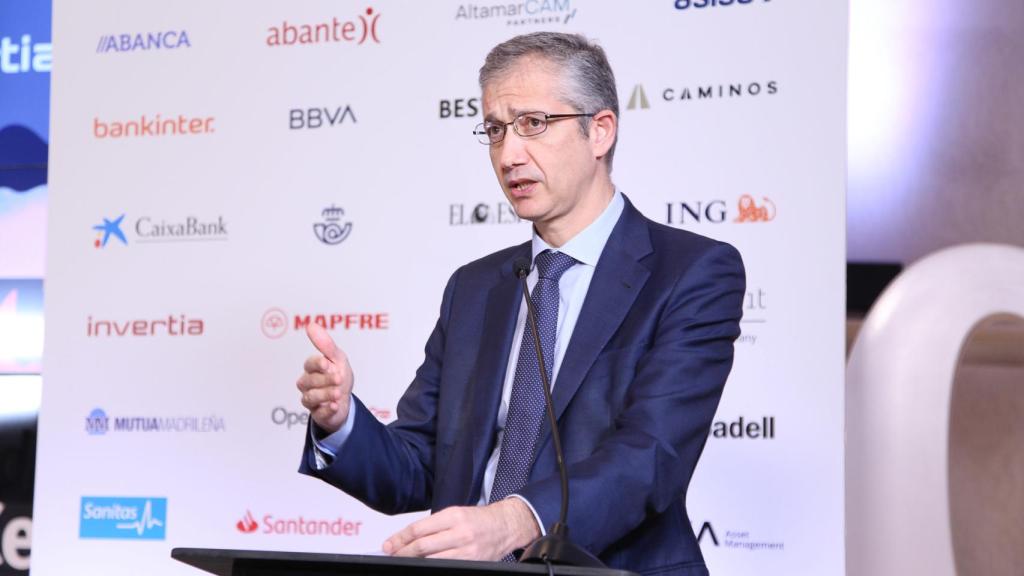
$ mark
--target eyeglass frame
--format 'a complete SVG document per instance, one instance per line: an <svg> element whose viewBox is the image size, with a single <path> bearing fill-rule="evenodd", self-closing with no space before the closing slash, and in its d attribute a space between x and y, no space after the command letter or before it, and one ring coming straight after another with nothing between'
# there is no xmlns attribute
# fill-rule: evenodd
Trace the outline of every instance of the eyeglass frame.
<svg viewBox="0 0 1024 576"><path fill-rule="evenodd" d="M487 141L483 141L481 137L487 137L486 128L489 122L482 122L475 127L473 133L481 144L490 146L502 143L506 137L508 132L508 126L512 126L514 132L519 136L523 138L534 137L546 132L548 124L553 120L555 121L563 119L585 117L594 117L599 113L550 114L539 111L530 111L517 114L512 121L504 123L500 122L494 122L492 126L502 126L502 134L500 139L496 141L491 141L489 137ZM533 134L525 135L521 133L518 128L517 121L526 116L532 115L544 115L544 126L542 130Z"/></svg>

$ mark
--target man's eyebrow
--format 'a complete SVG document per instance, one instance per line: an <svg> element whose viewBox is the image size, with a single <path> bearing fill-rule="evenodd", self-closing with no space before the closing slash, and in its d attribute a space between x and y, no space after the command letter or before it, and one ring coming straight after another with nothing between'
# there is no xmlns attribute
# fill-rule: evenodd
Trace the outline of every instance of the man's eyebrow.
<svg viewBox="0 0 1024 576"><path fill-rule="evenodd" d="M525 110L514 108L509 110L511 118L513 119L519 115L524 113L531 112L536 112L533 109ZM484 122L501 123L506 123L492 114L487 114L484 118Z"/></svg>

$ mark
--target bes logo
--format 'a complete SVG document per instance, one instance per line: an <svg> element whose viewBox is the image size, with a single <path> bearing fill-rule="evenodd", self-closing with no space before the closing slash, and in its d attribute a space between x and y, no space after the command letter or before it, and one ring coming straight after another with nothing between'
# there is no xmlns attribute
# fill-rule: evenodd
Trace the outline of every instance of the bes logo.
<svg viewBox="0 0 1024 576"><path fill-rule="evenodd" d="M172 30L169 31L129 34L118 34L102 35L97 45L96 52L101 54L112 52L116 53L157 50L172 50L180 48L190 48L191 44L186 31L182 30L178 31Z"/></svg>
<svg viewBox="0 0 1024 576"><path fill-rule="evenodd" d="M52 50L51 43L33 43L30 34L23 34L20 39L20 45L16 40L9 37L0 37L0 72L7 74L27 73L31 72L48 73L52 70Z"/></svg>
<svg viewBox="0 0 1024 576"><path fill-rule="evenodd" d="M321 214L323 221L319 222L313 224L314 233L318 240L324 244L329 245L337 245L344 241L351 233L353 224L349 222L340 223L344 215L344 209L332 205L324 209Z"/></svg>
<svg viewBox="0 0 1024 576"><path fill-rule="evenodd" d="M439 100L439 119L476 117L480 111L480 102L479 98L471 97L472 98L445 100Z"/></svg>
<svg viewBox="0 0 1024 576"><path fill-rule="evenodd" d="M160 540L165 540L167 513L167 498L109 497L81 497L79 538L106 539Z"/></svg>

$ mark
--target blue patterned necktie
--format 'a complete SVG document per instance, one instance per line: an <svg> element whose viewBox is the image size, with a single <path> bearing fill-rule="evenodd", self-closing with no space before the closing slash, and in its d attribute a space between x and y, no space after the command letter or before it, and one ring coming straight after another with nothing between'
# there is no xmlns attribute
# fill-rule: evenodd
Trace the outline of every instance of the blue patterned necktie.
<svg viewBox="0 0 1024 576"><path fill-rule="evenodd" d="M496 473L488 503L501 500L521 489L526 483L532 465L534 449L545 413L545 399L531 324L527 318L519 352ZM576 260L566 254L545 250L536 257L538 279L531 296L537 319L538 328L547 376L551 381L559 307L559 280L562 274L576 264ZM502 560L509 561L515 559L510 555Z"/></svg>

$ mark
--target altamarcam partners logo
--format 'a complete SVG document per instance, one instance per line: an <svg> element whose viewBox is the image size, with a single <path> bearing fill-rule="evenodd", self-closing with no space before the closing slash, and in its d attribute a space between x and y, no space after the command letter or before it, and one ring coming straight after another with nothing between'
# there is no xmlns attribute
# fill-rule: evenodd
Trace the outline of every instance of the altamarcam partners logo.
<svg viewBox="0 0 1024 576"><path fill-rule="evenodd" d="M355 20L340 20L336 17L318 22L306 24L292 24L284 20L280 26L270 26L265 44L270 47L334 43L353 43L360 46L368 41L379 44L378 27L380 16L372 7L368 7L363 14L359 14Z"/></svg>
<svg viewBox="0 0 1024 576"><path fill-rule="evenodd" d="M572 7L571 0L528 0L517 3L507 2L481 5L470 3L459 5L456 11L455 20L473 21L488 20L504 20L507 26L566 24L575 17L577 10Z"/></svg>
<svg viewBox="0 0 1024 576"><path fill-rule="evenodd" d="M350 222L341 222L345 214L343 209L332 204L332 205L322 210L321 215L323 220L313 224L313 229L317 239L324 244L329 245L337 245L347 239L351 232L353 224Z"/></svg>
<svg viewBox="0 0 1024 576"><path fill-rule="evenodd" d="M80 525L79 538L120 539L165 540L167 511L167 498L110 497L87 497L81 497Z"/></svg>

